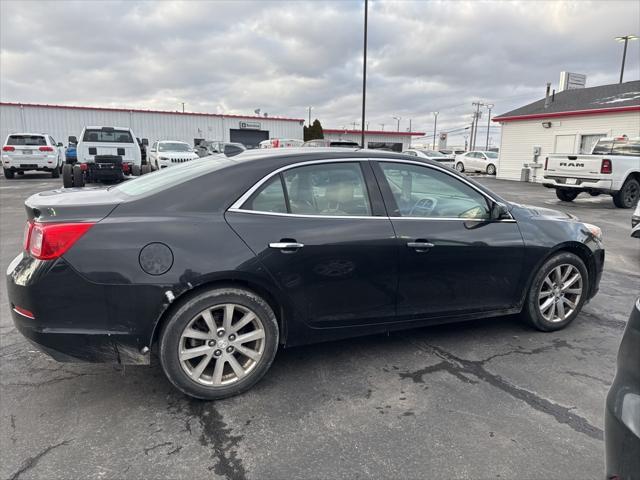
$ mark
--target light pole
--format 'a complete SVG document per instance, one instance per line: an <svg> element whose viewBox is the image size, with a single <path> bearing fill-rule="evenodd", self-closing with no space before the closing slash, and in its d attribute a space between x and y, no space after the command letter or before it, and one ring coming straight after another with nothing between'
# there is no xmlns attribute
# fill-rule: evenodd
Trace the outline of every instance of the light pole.
<svg viewBox="0 0 640 480"><path fill-rule="evenodd" d="M385 124L383 123L378 124L381 126L381 130L384 131Z"/></svg>
<svg viewBox="0 0 640 480"><path fill-rule="evenodd" d="M181 102L182 108L182 113L186 112L185 111L185 102Z"/></svg>
<svg viewBox="0 0 640 480"><path fill-rule="evenodd" d="M622 62L620 75L620 79L619 83L623 83L623 77L626 58L627 46L629 40L635 40L639 38L638 36L634 35L627 35L623 36L615 37L616 40L620 42L624 42Z"/></svg>
<svg viewBox="0 0 640 480"><path fill-rule="evenodd" d="M312 106L309 106L307 107L308 111L308 127L312 126L311 125L311 114Z"/></svg>
<svg viewBox="0 0 640 480"><path fill-rule="evenodd" d="M396 120L397 122L397 130L399 133L400 129L400 123L401 117L399 116L393 116L392 118Z"/></svg>
<svg viewBox="0 0 640 480"><path fill-rule="evenodd" d="M489 141L490 124L491 118L491 114L492 108L495 106L492 104L487 104L488 112L487 132L486 137L486 142L485 151L488 151Z"/></svg>
<svg viewBox="0 0 640 480"><path fill-rule="evenodd" d="M434 116L434 132L433 149L435 152L436 148L436 138L437 122L437 118L439 113L440 112L437 111L433 112Z"/></svg>
<svg viewBox="0 0 640 480"><path fill-rule="evenodd" d="M362 97L362 116L361 123L364 127L365 123L365 116L366 94L366 76L367 54L367 39L368 17L368 0L365 0L364 11L364 28L363 51L363 74ZM361 147L365 149L365 132L363 127L361 135Z"/></svg>

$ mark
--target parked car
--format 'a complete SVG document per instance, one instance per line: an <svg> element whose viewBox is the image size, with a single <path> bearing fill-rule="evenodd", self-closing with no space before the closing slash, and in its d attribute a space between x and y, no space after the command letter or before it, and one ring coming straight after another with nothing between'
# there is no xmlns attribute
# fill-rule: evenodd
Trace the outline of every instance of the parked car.
<svg viewBox="0 0 640 480"><path fill-rule="evenodd" d="M638 298L627 323L618 352L616 376L607 396L605 411L605 429L606 479L632 480L639 478L640 472L640 371L639 367L640 363L640 298ZM637 237L640 237L640 229L636 227Z"/></svg>
<svg viewBox="0 0 640 480"><path fill-rule="evenodd" d="M423 149L409 149L402 153L409 155L421 158L426 158L435 161L454 169L455 156L449 155L444 155L438 151Z"/></svg>
<svg viewBox="0 0 640 480"><path fill-rule="evenodd" d="M640 199L640 137L632 138L624 136L601 138L594 147L591 154L586 155L570 154L552 154L545 158L543 185L548 188L554 188L559 199L563 201L573 201L581 192L586 192L594 196L601 194L608 194L612 196L615 206L619 208L633 208Z"/></svg>
<svg viewBox="0 0 640 480"><path fill-rule="evenodd" d="M167 140L154 142L148 151L148 159L151 166L156 170L193 160L200 157L189 144L185 142Z"/></svg>
<svg viewBox="0 0 640 480"><path fill-rule="evenodd" d="M499 163L499 156L497 153L489 151L471 151L455 156L455 168L460 172L464 172L468 171L475 172L484 172L490 175L495 175L497 171L497 167Z"/></svg>
<svg viewBox="0 0 640 480"><path fill-rule="evenodd" d="M452 155L456 156L455 155L466 153L464 149L456 149L454 150L445 149L441 150L438 151L441 151L439 152L448 156Z"/></svg>
<svg viewBox="0 0 640 480"><path fill-rule="evenodd" d="M228 157L231 157L239 154L247 150L245 146L241 143L235 142L213 141L204 141L195 146L195 150L199 157L203 157L213 155L223 154Z"/></svg>
<svg viewBox="0 0 640 480"><path fill-rule="evenodd" d="M360 148L360 144L354 141L344 140L313 139L303 143L301 147L315 147L322 148L320 147L356 148Z"/></svg>
<svg viewBox="0 0 640 480"><path fill-rule="evenodd" d="M259 143L259 148L283 148L300 147L304 144L303 140L296 139L276 138L272 138L274 139L265 140Z"/></svg>
<svg viewBox="0 0 640 480"><path fill-rule="evenodd" d="M25 133L15 133L7 136L2 149L2 162L3 172L6 179L14 179L16 172L20 175L27 171L39 171L50 172L53 178L58 178L65 158L63 143L57 143L49 134Z"/></svg>
<svg viewBox="0 0 640 480"><path fill-rule="evenodd" d="M135 136L130 128L103 126L90 126L83 129L80 140L77 144L77 162L73 165L66 163L63 168L63 184L65 188L76 187L83 187L86 183L90 183L106 181L111 182L118 182L123 180L125 175L131 174L137 176L150 171L150 165L142 165L142 157L140 147Z"/></svg>
<svg viewBox="0 0 640 480"><path fill-rule="evenodd" d="M33 195L25 203L28 218L23 249L7 269L8 299L17 330L56 359L148 363L150 350L156 351L168 379L181 391L196 398L217 399L240 393L255 384L272 364L277 348L455 321L521 313L537 330L552 331L567 327L598 290L604 259L600 229L559 211L510 203L471 179L430 160L372 150L302 149L294 151L252 151L232 159L222 155L194 160L104 189L56 190Z"/></svg>

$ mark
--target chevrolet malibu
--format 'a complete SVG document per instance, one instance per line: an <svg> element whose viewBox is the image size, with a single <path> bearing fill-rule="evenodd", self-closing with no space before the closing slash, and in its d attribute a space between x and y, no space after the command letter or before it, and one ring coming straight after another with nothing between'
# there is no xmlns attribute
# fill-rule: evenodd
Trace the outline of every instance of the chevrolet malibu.
<svg viewBox="0 0 640 480"><path fill-rule="evenodd" d="M511 203L468 178L433 161L381 151L336 149L274 149L247 152L235 157L208 157L161 170L106 189L62 189L36 194L25 201L27 218L23 250L11 263L6 274L13 321L25 337L57 360L149 364L151 351L156 353L169 382L186 394L203 399L220 399L249 389L268 371L278 348L434 324L519 313L537 329L551 332L569 325L598 290L604 259L600 229L557 211Z"/></svg>

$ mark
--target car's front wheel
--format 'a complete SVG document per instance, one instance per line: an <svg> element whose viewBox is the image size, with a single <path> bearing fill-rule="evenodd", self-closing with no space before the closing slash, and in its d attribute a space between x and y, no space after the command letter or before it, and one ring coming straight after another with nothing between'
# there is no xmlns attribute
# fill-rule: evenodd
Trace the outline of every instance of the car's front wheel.
<svg viewBox="0 0 640 480"><path fill-rule="evenodd" d="M531 283L523 313L528 321L537 329L543 331L552 331L562 329L574 320L579 313L586 299L588 292L588 272L583 261L573 253L567 252L561 252L548 259L539 270Z"/></svg>
<svg viewBox="0 0 640 480"><path fill-rule="evenodd" d="M279 331L275 315L268 303L251 291L237 288L216 288L201 293L184 301L170 315L163 327L159 344L161 365L170 382L184 393L195 398L211 400L229 397L247 390L262 378L271 365L278 347Z"/></svg>

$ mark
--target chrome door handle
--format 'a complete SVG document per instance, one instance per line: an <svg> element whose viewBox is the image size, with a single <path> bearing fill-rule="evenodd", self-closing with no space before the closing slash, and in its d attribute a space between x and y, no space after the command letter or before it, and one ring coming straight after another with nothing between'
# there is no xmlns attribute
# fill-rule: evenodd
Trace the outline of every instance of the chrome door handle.
<svg viewBox="0 0 640 480"><path fill-rule="evenodd" d="M269 244L270 249L271 248L278 249L298 249L304 247L304 244L295 242L274 242Z"/></svg>
<svg viewBox="0 0 640 480"><path fill-rule="evenodd" d="M435 246L433 243L422 241L416 241L414 242L408 242L407 245L408 247L413 248L420 249L424 249L431 248Z"/></svg>

